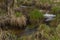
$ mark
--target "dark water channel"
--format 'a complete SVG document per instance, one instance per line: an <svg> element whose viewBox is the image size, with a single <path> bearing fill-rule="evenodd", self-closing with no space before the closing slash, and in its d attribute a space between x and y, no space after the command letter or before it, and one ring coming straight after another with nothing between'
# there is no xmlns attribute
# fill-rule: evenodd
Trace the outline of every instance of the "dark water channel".
<svg viewBox="0 0 60 40"><path fill-rule="evenodd" d="M37 28L32 29L26 28L24 32L20 34L22 36L29 35L36 32L37 30Z"/></svg>

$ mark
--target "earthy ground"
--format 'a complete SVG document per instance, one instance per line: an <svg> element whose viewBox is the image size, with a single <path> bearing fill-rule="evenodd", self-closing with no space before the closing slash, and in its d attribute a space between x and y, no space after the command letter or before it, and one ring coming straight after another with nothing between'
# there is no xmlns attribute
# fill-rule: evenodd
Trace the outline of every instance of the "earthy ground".
<svg viewBox="0 0 60 40"><path fill-rule="evenodd" d="M60 40L60 2L57 1L59 0L56 0L56 2L49 0L24 0L26 1L22 0L0 0L0 40ZM49 13L47 14L53 14L57 16L52 20L47 22L45 22L45 17L43 15L47 12Z"/></svg>

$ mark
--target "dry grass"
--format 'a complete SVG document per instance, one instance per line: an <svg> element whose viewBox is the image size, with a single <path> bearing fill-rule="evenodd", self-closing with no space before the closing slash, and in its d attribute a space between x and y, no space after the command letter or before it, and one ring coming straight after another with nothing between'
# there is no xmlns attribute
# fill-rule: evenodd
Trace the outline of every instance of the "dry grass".
<svg viewBox="0 0 60 40"><path fill-rule="evenodd" d="M23 28L25 25L26 27L26 20L27 20L25 16L23 15L19 17L17 17L14 15L10 16L12 17L4 16L0 17L1 21L0 19L0 26L3 28L6 28L7 25L8 29L10 27L15 28L12 26ZM2 26L3 26L4 27L2 27Z"/></svg>
<svg viewBox="0 0 60 40"><path fill-rule="evenodd" d="M10 21L11 21L10 24L13 25L18 26L19 24L20 28L22 26L26 26L26 20L27 20L25 16L22 15L21 17L16 17L13 15Z"/></svg>

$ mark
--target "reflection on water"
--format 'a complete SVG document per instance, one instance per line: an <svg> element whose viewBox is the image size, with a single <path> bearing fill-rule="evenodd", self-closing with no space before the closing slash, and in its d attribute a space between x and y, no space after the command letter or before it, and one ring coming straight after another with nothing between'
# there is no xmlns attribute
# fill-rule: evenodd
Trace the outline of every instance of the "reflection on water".
<svg viewBox="0 0 60 40"><path fill-rule="evenodd" d="M11 33L16 35L19 36L29 35L32 34L32 33L37 31L37 28L33 29L31 29L27 28L23 30L21 29L16 29L12 28L14 29L8 29L8 32L12 32Z"/></svg>

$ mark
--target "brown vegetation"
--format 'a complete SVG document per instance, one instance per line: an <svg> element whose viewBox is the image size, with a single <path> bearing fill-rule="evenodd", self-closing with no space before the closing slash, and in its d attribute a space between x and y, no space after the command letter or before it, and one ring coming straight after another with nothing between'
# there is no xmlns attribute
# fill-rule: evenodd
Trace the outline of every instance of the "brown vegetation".
<svg viewBox="0 0 60 40"><path fill-rule="evenodd" d="M16 26L18 26L23 27L21 26L26 26L26 20L27 20L25 16L22 15L21 17L16 17L13 15L10 21L10 24Z"/></svg>

